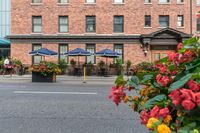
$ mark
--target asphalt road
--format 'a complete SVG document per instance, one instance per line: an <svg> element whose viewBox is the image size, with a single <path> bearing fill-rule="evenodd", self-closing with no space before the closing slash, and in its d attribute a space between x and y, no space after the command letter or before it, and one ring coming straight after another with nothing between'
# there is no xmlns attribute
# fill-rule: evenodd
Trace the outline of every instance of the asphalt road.
<svg viewBox="0 0 200 133"><path fill-rule="evenodd" d="M84 84L80 82L74 82L42 83L32 83L28 81L15 81L10 82L0 81L0 133L146 133L147 131L144 126L140 126L140 121L138 115L132 112L130 108L127 107L127 105L121 105L117 107L108 99L108 95L112 84L110 83L99 83L97 82L93 83L91 82Z"/></svg>

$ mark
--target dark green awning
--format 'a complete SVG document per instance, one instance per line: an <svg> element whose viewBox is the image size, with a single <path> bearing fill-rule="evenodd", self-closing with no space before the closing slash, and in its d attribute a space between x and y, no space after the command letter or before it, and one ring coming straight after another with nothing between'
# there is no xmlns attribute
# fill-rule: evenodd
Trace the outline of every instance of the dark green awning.
<svg viewBox="0 0 200 133"><path fill-rule="evenodd" d="M2 38L0 38L0 45L3 46L10 46L10 41Z"/></svg>

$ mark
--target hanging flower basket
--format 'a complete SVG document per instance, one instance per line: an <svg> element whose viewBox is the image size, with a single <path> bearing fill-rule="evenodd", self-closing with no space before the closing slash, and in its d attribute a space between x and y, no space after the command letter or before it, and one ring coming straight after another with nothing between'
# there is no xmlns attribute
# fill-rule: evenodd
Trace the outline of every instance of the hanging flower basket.
<svg viewBox="0 0 200 133"><path fill-rule="evenodd" d="M200 10L198 13L197 11L196 17L199 18L200 18Z"/></svg>

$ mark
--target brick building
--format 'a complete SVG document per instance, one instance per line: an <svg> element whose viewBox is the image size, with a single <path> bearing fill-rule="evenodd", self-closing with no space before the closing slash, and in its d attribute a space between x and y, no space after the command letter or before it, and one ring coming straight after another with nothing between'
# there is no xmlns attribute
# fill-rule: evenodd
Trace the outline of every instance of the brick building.
<svg viewBox="0 0 200 133"><path fill-rule="evenodd" d="M200 9L200 0L12 0L11 15L11 35L7 37L11 40L11 57L19 59L26 64L37 63L40 59L40 57L32 57L27 54L31 51L42 47L50 49L59 53L59 57L49 57L44 59L55 62L60 58L64 58L69 61L72 57L63 57L62 53L68 51L72 50L78 47L94 53L106 48L122 53L122 57L124 61L130 60L135 64L144 61L153 61L165 56L167 51L172 51L176 50L176 45L180 42L190 37L194 34L198 35L198 31L200 31L200 20L196 18L196 14ZM92 56L90 57L81 57L82 62L89 61L96 63L104 58ZM113 62L113 58L108 61Z"/></svg>

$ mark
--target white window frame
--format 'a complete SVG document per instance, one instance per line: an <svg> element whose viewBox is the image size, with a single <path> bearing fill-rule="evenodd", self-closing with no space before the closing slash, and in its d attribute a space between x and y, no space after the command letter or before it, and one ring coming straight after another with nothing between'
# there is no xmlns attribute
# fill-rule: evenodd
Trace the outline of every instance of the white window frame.
<svg viewBox="0 0 200 133"><path fill-rule="evenodd" d="M170 0L158 0L159 4L169 4L170 2Z"/></svg>
<svg viewBox="0 0 200 133"><path fill-rule="evenodd" d="M113 0L113 3L116 4L124 4L124 1L126 0Z"/></svg>
<svg viewBox="0 0 200 133"><path fill-rule="evenodd" d="M85 3L88 4L96 4L96 0L85 0Z"/></svg>

